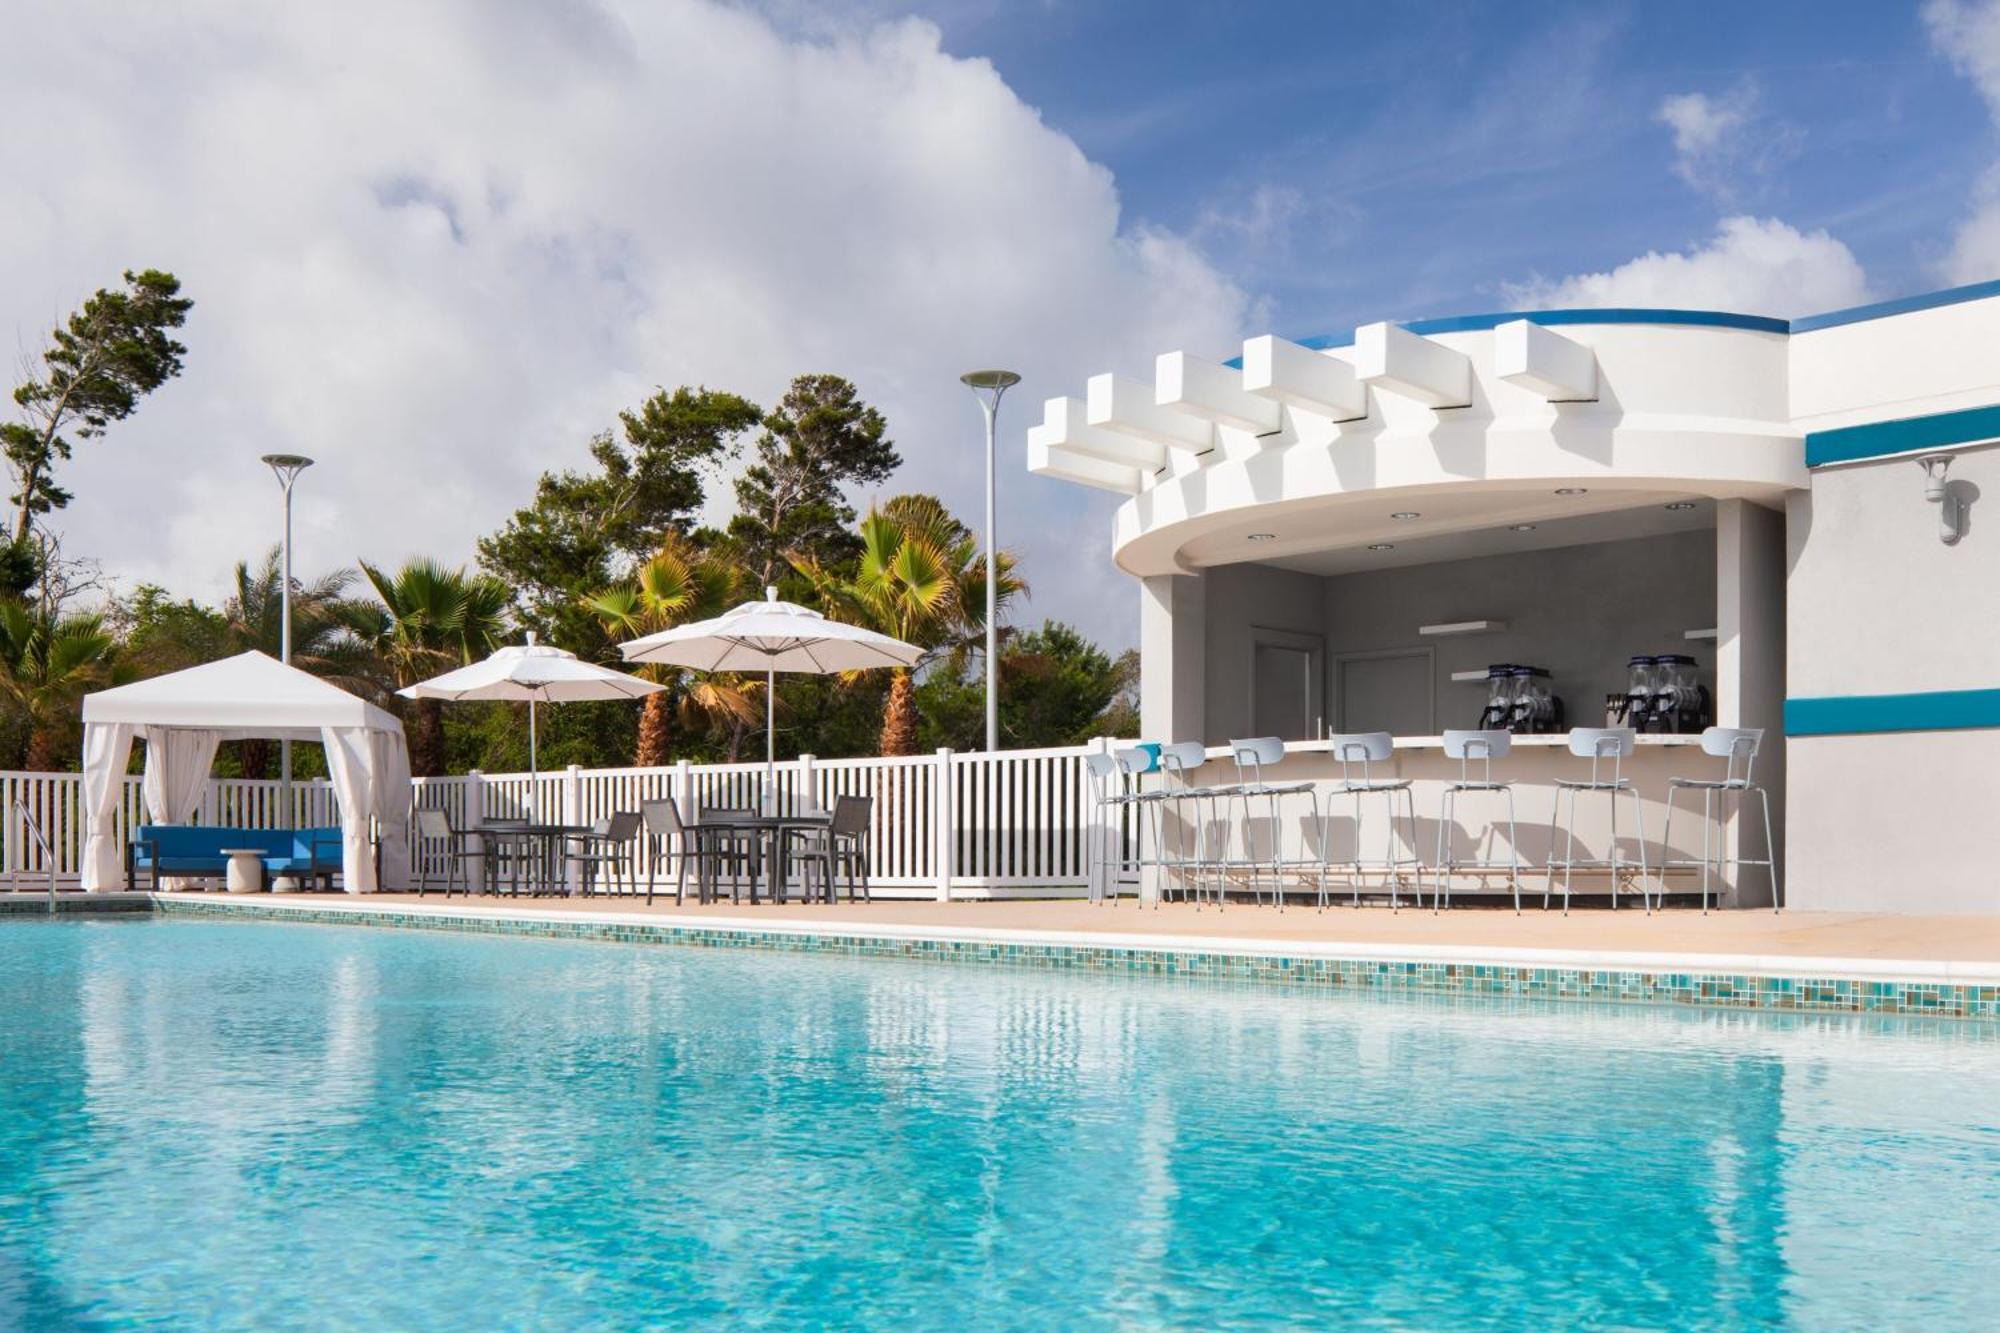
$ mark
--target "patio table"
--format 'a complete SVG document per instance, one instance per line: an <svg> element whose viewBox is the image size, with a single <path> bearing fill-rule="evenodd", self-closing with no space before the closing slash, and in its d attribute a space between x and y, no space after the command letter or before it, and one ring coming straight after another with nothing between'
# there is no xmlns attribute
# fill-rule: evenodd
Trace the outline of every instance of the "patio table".
<svg viewBox="0 0 2000 1333"><path fill-rule="evenodd" d="M509 842L516 844L518 854L507 858L511 869L509 891L516 895L520 894L523 864L529 868L527 878L529 893L568 892L562 876L567 840L592 833L590 826L548 823L481 825L471 830L481 837L483 846L495 850ZM484 861L486 878L497 893L499 877L499 857L489 856Z"/></svg>
<svg viewBox="0 0 2000 1333"><path fill-rule="evenodd" d="M692 827L697 839L709 840L719 833L751 833L772 846L772 898L783 902L788 878L787 834L795 830L824 829L831 824L831 814L823 812L707 818ZM712 902L715 882L711 856L703 855L698 860L698 896L702 902ZM754 867L751 872L751 902L757 902L757 875Z"/></svg>

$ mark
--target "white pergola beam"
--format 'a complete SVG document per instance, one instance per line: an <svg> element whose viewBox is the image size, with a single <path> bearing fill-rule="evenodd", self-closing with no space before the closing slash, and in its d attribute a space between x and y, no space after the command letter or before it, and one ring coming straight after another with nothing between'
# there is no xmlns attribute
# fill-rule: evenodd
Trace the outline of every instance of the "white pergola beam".
<svg viewBox="0 0 2000 1333"><path fill-rule="evenodd" d="M1471 365L1467 355L1393 324L1384 322L1363 326L1355 331L1354 358L1357 377L1369 386L1437 408L1464 406L1471 404Z"/></svg>
<svg viewBox="0 0 2000 1333"><path fill-rule="evenodd" d="M1213 446L1214 436L1212 423L1157 404L1153 386L1115 374L1102 374L1089 379L1086 392L1087 424L1175 449L1202 453Z"/></svg>
<svg viewBox="0 0 2000 1333"><path fill-rule="evenodd" d="M1155 402L1160 406L1261 435L1278 431L1282 426L1282 407L1276 402L1249 392L1243 386L1243 376L1230 368L1177 351L1160 354L1156 364Z"/></svg>
<svg viewBox="0 0 2000 1333"><path fill-rule="evenodd" d="M1027 465L1031 473L1126 495L1136 495L1143 485L1140 469L1079 452L1052 440L1053 432L1047 426L1035 426L1027 432Z"/></svg>
<svg viewBox="0 0 2000 1333"><path fill-rule="evenodd" d="M1366 387L1357 380L1353 367L1344 361L1268 334L1244 341L1241 380L1246 392L1338 421L1360 420L1369 414Z"/></svg>
<svg viewBox="0 0 2000 1333"><path fill-rule="evenodd" d="M1046 400L1043 426L1048 442L1075 453L1096 457L1107 462L1152 472L1168 466L1168 452L1164 445L1136 435L1111 430L1089 423L1086 402L1066 396Z"/></svg>
<svg viewBox="0 0 2000 1333"><path fill-rule="evenodd" d="M1516 320L1498 325L1494 331L1495 366L1498 377L1551 401L1579 401L1597 398L1597 367L1594 350L1528 320Z"/></svg>

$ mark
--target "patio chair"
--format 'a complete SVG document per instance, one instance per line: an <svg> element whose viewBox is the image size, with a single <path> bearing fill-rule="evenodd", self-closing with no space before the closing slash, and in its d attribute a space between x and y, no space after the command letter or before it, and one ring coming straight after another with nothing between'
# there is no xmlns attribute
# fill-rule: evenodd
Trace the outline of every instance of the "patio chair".
<svg viewBox="0 0 2000 1333"><path fill-rule="evenodd" d="M1701 866L1701 892L1703 913L1708 912L1712 895L1711 870L1719 877L1733 867L1762 866L1770 877L1773 913L1781 910L1772 823L1767 792L1754 782L1754 766L1764 733L1762 728L1727 728L1712 725L1700 734L1703 754L1727 761L1721 778L1697 779L1677 776L1670 778L1660 862L1661 894L1664 898L1666 873L1673 868ZM1672 858L1671 835L1676 796L1683 791L1700 792L1703 798L1703 853L1700 861ZM1743 824L1742 798L1754 793L1762 806L1765 857L1758 860L1728 853L1726 830L1731 805Z"/></svg>
<svg viewBox="0 0 2000 1333"><path fill-rule="evenodd" d="M636 856L642 824L640 813L621 810L599 822L590 834L572 835L568 859L578 865L582 873L581 891L584 896L590 896L601 875L614 885L622 869L629 886L636 892Z"/></svg>
<svg viewBox="0 0 2000 1333"><path fill-rule="evenodd" d="M702 900L710 901L718 870L726 864L730 872L732 902L740 902L741 888L739 876L747 871L751 903L756 904L763 857L763 832L760 828L728 827L731 821L756 819L759 813L752 808L701 807L694 831L697 847L697 868ZM698 873L705 864L709 872L705 878Z"/></svg>
<svg viewBox="0 0 2000 1333"><path fill-rule="evenodd" d="M868 882L870 871L867 842L872 823L873 798L849 795L838 796L830 823L824 827L789 829L793 845L790 854L797 857L803 869L821 868L824 873L827 902L837 901L837 871L846 868L849 903L855 901L858 884L861 900L873 901ZM810 880L805 888L806 901L811 901Z"/></svg>
<svg viewBox="0 0 2000 1333"><path fill-rule="evenodd" d="M471 835L453 826L445 810L426 808L416 811L416 830L420 842L442 844L444 891L448 898L455 884L463 887L468 897L472 895L472 881L466 870L467 862L478 862L483 890L487 860L486 850L471 846ZM422 896L435 878L433 853L427 847L418 855L417 895Z"/></svg>
<svg viewBox="0 0 2000 1333"><path fill-rule="evenodd" d="M663 863L677 866L675 873L676 905L684 904L689 862L694 862L697 868L698 897L701 891L703 858L711 854L680 817L677 804L669 798L641 802L647 852L647 902L650 906L654 899L659 871Z"/></svg>

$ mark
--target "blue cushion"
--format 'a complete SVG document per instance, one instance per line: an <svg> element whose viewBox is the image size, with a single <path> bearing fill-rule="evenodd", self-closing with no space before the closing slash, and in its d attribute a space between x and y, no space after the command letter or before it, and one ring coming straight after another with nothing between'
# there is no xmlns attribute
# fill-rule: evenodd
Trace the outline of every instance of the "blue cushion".
<svg viewBox="0 0 2000 1333"><path fill-rule="evenodd" d="M339 869L343 849L341 829L336 826L297 830L145 825L136 830L131 851L134 866L169 872L223 871L228 861L223 849L256 849L267 870L273 873L328 871Z"/></svg>

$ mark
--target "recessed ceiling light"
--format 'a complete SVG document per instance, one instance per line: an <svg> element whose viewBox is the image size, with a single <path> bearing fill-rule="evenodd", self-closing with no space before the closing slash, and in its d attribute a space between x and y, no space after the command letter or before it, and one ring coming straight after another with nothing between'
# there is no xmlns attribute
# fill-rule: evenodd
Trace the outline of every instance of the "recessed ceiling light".
<svg viewBox="0 0 2000 1333"><path fill-rule="evenodd" d="M1670 511L1680 511L1693 510L1698 506L1693 502L1683 501L1667 503L1664 508Z"/></svg>
<svg viewBox="0 0 2000 1333"><path fill-rule="evenodd" d="M1370 545L1366 548L1371 551L1388 551L1394 549L1394 545L1390 543L1375 543Z"/></svg>
<svg viewBox="0 0 2000 1333"><path fill-rule="evenodd" d="M1510 530L1516 532L1528 532L1536 530L1537 525L1530 523L1524 523L1511 525Z"/></svg>
<svg viewBox="0 0 2000 1333"><path fill-rule="evenodd" d="M1561 496L1572 496L1586 494L1588 488L1574 487L1566 487L1562 488L1557 488L1554 493Z"/></svg>
<svg viewBox="0 0 2000 1333"><path fill-rule="evenodd" d="M1248 534L1247 540L1255 542L1274 540L1277 534L1267 532L1261 532Z"/></svg>
<svg viewBox="0 0 2000 1333"><path fill-rule="evenodd" d="M1418 511L1399 511L1391 513L1390 517L1395 520L1403 521L1416 519L1422 516Z"/></svg>

